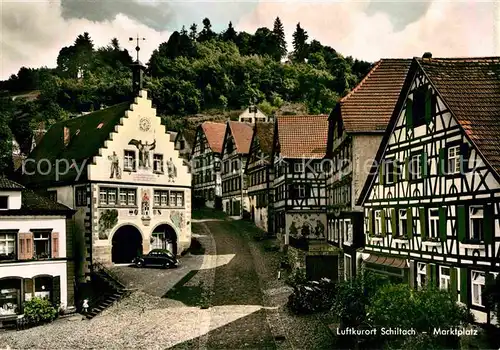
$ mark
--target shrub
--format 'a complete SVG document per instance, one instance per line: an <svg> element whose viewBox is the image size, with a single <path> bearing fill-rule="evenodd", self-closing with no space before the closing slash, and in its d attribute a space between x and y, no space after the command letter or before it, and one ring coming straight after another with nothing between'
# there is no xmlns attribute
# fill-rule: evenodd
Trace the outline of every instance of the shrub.
<svg viewBox="0 0 500 350"><path fill-rule="evenodd" d="M51 304L49 300L48 300L35 297L30 300L25 302L24 307L24 314L28 321L35 324L41 324L39 323L49 322L55 319L57 315L57 311Z"/></svg>
<svg viewBox="0 0 500 350"><path fill-rule="evenodd" d="M294 289L293 293L289 296L288 303L290 310L297 314L306 314L329 309L333 303L336 284L330 280L325 278L318 281L313 281L297 285Z"/></svg>
<svg viewBox="0 0 500 350"><path fill-rule="evenodd" d="M287 276L286 283L292 287L295 287L302 284L306 284L308 280L305 271L302 269L296 268L292 273Z"/></svg>

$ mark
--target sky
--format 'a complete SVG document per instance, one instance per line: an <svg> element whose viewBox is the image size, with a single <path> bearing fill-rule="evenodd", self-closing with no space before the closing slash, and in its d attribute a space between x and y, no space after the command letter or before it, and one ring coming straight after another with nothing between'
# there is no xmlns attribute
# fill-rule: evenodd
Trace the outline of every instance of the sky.
<svg viewBox="0 0 500 350"><path fill-rule="evenodd" d="M271 28L274 20L278 15L284 24L287 39L290 47L292 34L298 22L308 32L310 40L315 39L333 48L344 55L373 62L381 58L408 58L421 55L425 52L432 52L433 57L500 56L500 1L432 0L411 1L401 0L342 1L336 0L308 1L280 0L268 1L213 0L209 1L109 0L0 0L0 79L6 79L12 74L17 73L20 67L54 67L60 49L73 43L77 35L88 32L97 47L107 45L113 37L117 37L122 46L134 54L135 43L129 42L129 37L138 35L147 39L141 43L141 61L147 62L153 50L168 39L172 32L196 22L201 30L203 18L208 17L215 31L221 32L231 20L236 30L254 33L257 28L264 26Z"/></svg>

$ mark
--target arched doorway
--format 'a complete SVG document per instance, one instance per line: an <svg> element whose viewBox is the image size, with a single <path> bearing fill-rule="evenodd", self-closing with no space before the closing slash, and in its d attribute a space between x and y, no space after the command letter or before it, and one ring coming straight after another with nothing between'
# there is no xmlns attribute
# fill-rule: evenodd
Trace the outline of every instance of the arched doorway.
<svg viewBox="0 0 500 350"><path fill-rule="evenodd" d="M154 229L152 234L151 241L151 249L166 249L170 251L175 255L177 255L177 236L174 229L170 225L166 224L161 224Z"/></svg>
<svg viewBox="0 0 500 350"><path fill-rule="evenodd" d="M112 240L112 263L131 263L135 257L141 255L143 251L142 244L142 238L141 234L138 229L130 225L126 225L119 228L114 234Z"/></svg>

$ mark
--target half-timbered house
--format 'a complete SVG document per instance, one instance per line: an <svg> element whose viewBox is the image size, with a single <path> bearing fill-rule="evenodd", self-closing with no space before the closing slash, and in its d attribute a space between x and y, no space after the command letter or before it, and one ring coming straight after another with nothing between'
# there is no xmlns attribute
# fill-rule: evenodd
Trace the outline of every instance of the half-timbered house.
<svg viewBox="0 0 500 350"><path fill-rule="evenodd" d="M337 260L333 250L325 243L326 233L326 193L325 189L326 175L329 170L323 167L329 163L323 161L326 151L328 128L328 115L304 115L302 116L278 116L276 119L273 146L274 177L273 181L274 193L274 212L275 230L279 241L295 263L295 267L306 268L307 273L310 278L316 278L320 275L335 278L332 268Z"/></svg>
<svg viewBox="0 0 500 350"><path fill-rule="evenodd" d="M375 63L368 75L350 93L340 100L329 116L329 132L326 158L331 164L331 172L327 178L327 241L340 249L338 266L340 279L348 278L356 273L356 251L364 245L363 224L363 208L355 205L367 177L371 165L397 101L412 59L383 59Z"/></svg>
<svg viewBox="0 0 500 350"><path fill-rule="evenodd" d="M248 189L249 203L251 218L258 227L271 234L273 233L273 229L272 206L273 202L272 197L272 177L273 163L271 158L273 139L274 123L256 123L252 139L245 172L248 180Z"/></svg>
<svg viewBox="0 0 500 350"><path fill-rule="evenodd" d="M78 257L80 276L88 272L91 264L98 262L108 264L130 262L138 255L149 252L153 248L169 249L175 254L180 254L191 245L191 175L179 154L147 95L147 91L142 89L142 80L134 73L135 97L133 101L120 104L82 116L55 123L30 155L22 169L22 179L26 186L49 192L51 197L77 211L74 218L76 226L75 239L82 249Z"/></svg>
<svg viewBox="0 0 500 350"><path fill-rule="evenodd" d="M224 212L231 216L242 217L244 212L249 210L247 186L246 176L244 172L246 164L254 129L251 124L233 121L228 121L227 125L222 150L222 204Z"/></svg>
<svg viewBox="0 0 500 350"><path fill-rule="evenodd" d="M405 281L416 287L428 283L451 290L459 300L471 309L479 322L490 322L483 294L487 281L499 272L500 250L500 115L500 58L439 59L425 53L423 58L414 58L385 135L377 154L372 171L365 184L359 203L365 206L365 248L361 256L366 268L384 273L399 281Z"/></svg>
<svg viewBox="0 0 500 350"><path fill-rule="evenodd" d="M193 189L195 196L203 198L205 203L208 207L214 207L216 198L221 198L222 194L221 165L221 160L222 146L226 129L226 123L204 122L197 128L191 154L191 158Z"/></svg>

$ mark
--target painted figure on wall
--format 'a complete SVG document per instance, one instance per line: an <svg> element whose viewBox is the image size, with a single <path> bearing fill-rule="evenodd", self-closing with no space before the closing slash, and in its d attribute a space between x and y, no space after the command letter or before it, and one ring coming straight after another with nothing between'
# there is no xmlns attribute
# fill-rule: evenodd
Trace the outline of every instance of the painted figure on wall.
<svg viewBox="0 0 500 350"><path fill-rule="evenodd" d="M99 221L99 227L98 236L100 240L104 240L108 239L109 233L112 228L118 223L118 211L115 209L105 209L107 210L101 212L100 214Z"/></svg>
<svg viewBox="0 0 500 350"><path fill-rule="evenodd" d="M109 155L108 158L111 162L111 171L110 178L114 178L115 175L117 179L121 179L121 170L119 166L119 159L114 150L113 153L110 157Z"/></svg>
<svg viewBox="0 0 500 350"><path fill-rule="evenodd" d="M177 176L177 170L175 165L172 160L172 158L168 158L170 159L167 162L167 166L168 180L172 182L174 181Z"/></svg>
<svg viewBox="0 0 500 350"><path fill-rule="evenodd" d="M149 217L150 207L150 200L149 191L147 190L143 190L142 194L141 209L141 215L145 217Z"/></svg>
<svg viewBox="0 0 500 350"><path fill-rule="evenodd" d="M316 221L315 235L319 238L324 238L324 234L325 228L324 224L319 220Z"/></svg>
<svg viewBox="0 0 500 350"><path fill-rule="evenodd" d="M139 152L139 168L148 169L151 167L150 156L150 151L155 149L156 144L156 140L153 141L153 143L149 144L147 140L143 145L142 141L137 140L135 139L131 139L133 140L129 141L129 145L133 145L136 146Z"/></svg>
<svg viewBox="0 0 500 350"><path fill-rule="evenodd" d="M170 215L170 218L172 222L177 228L182 229L184 225L184 214L181 212L177 211L173 211Z"/></svg>

